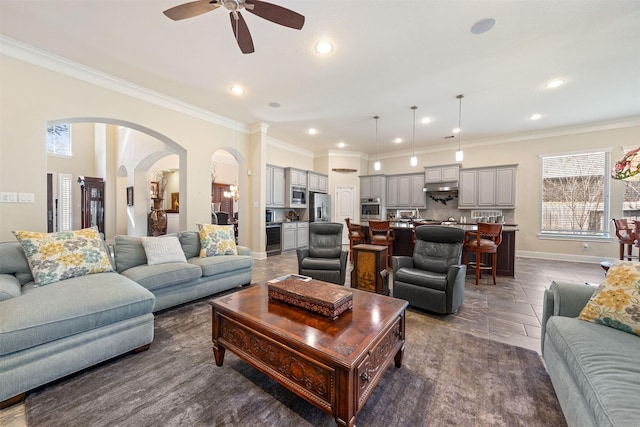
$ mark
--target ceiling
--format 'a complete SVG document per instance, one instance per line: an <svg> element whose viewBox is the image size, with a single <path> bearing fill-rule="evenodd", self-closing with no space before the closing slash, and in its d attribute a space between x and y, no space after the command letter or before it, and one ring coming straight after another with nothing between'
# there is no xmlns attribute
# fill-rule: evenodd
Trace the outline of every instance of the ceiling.
<svg viewBox="0 0 640 427"><path fill-rule="evenodd" d="M462 145L587 124L640 118L640 0L569 1L533 0L447 0L341 0L271 1L305 15L306 21L301 31L280 26L249 13L242 13L254 39L255 53L243 55L235 42L227 11L223 7L190 19L172 21L161 13L184 0L0 0L0 34L242 123L266 122L269 136L319 153L342 150L335 145L344 142L343 150L376 154L374 115L378 115L378 151L381 156L447 147L457 148L458 140L450 137L458 122L458 94L462 94ZM487 17L497 20L494 28L483 34L473 34L470 27ZM335 47L328 56L314 53L314 44L328 39ZM548 80L563 78L566 83L557 89L544 88ZM247 89L243 96L232 95L229 88L236 83ZM413 135L413 105L417 106L415 140ZM535 122L529 119L534 112L543 116ZM315 136L306 132L311 126L319 131ZM429 125L419 122L426 116L431 118ZM404 143L392 142L399 136ZM269 106L277 101L279 108Z"/></svg>

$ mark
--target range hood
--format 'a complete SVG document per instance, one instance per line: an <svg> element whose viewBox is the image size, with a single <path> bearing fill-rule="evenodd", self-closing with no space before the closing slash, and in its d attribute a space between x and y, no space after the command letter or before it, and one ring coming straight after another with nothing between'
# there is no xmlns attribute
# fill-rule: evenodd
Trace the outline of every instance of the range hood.
<svg viewBox="0 0 640 427"><path fill-rule="evenodd" d="M446 182L431 182L424 184L423 191L427 193L433 193L454 192L458 192L458 181L448 181Z"/></svg>

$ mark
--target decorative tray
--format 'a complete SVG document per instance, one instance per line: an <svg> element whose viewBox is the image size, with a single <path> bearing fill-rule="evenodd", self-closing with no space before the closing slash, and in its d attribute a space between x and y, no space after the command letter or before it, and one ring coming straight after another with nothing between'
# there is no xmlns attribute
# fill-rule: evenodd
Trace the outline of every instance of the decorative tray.
<svg viewBox="0 0 640 427"><path fill-rule="evenodd" d="M300 276L293 275L276 282L272 281L268 282L268 293L269 299L278 300L330 318L334 320L341 314L353 306L353 293L337 286L331 285L317 280L305 281L300 279Z"/></svg>

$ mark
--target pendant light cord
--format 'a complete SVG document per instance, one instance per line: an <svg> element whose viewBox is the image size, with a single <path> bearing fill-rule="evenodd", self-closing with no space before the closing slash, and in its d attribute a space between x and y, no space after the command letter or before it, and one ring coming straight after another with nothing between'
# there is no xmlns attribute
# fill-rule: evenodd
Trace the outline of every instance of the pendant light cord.
<svg viewBox="0 0 640 427"><path fill-rule="evenodd" d="M412 106L411 108L413 111L413 126L412 145L412 156L415 156L415 119L417 106Z"/></svg>
<svg viewBox="0 0 640 427"><path fill-rule="evenodd" d="M459 114L458 127L459 131L458 134L459 150L457 151L461 151L461 136L462 132L461 123L461 106L462 98L465 96L462 94L455 96L458 98L459 102Z"/></svg>
<svg viewBox="0 0 640 427"><path fill-rule="evenodd" d="M375 116L373 117L375 120L375 132L376 138L375 136L376 146L376 161L378 161L378 122L379 116Z"/></svg>

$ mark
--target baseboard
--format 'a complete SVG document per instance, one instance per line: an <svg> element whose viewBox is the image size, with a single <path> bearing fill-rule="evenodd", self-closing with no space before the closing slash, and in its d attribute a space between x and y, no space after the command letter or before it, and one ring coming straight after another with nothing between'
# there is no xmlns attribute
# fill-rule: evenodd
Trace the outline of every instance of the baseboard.
<svg viewBox="0 0 640 427"><path fill-rule="evenodd" d="M618 259L605 257L593 256L575 255L571 254L553 253L526 251L522 251L516 250L516 257L562 261L588 263L599 264L604 261L614 262Z"/></svg>

